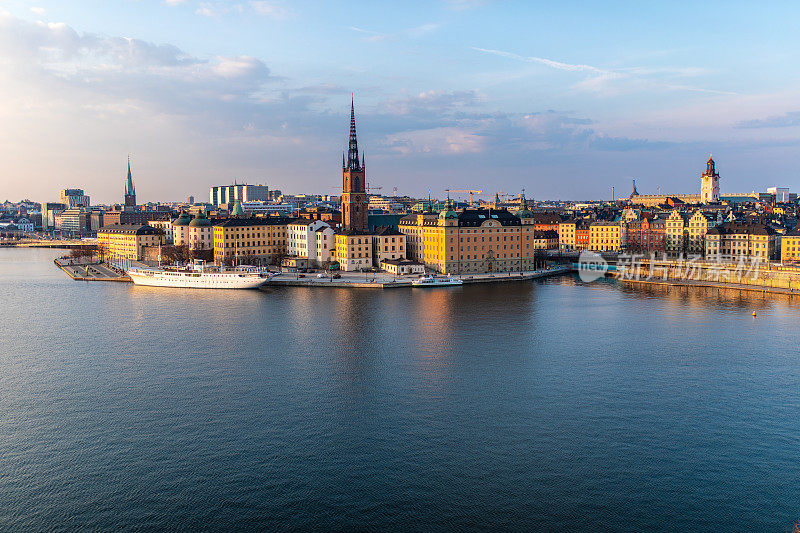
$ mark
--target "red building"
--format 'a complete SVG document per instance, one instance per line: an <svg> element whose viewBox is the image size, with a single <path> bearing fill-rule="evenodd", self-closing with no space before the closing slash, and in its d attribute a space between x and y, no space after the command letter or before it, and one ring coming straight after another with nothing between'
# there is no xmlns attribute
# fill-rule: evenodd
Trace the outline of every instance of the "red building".
<svg viewBox="0 0 800 533"><path fill-rule="evenodd" d="M625 246L628 251L637 253L656 252L665 252L666 248L665 237L665 232L666 224L664 219L660 219L648 217L630 222L626 225L625 234Z"/></svg>
<svg viewBox="0 0 800 533"><path fill-rule="evenodd" d="M590 237L590 229L588 221L581 221L576 225L575 238L575 248L578 250L585 250L589 248Z"/></svg>

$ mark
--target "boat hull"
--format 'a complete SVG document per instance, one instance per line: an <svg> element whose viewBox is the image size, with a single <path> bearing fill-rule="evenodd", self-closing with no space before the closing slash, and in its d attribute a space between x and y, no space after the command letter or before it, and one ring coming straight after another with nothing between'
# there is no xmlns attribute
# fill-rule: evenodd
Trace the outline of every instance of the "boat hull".
<svg viewBox="0 0 800 533"><path fill-rule="evenodd" d="M156 271L129 271L128 274L134 284L144 286L178 288L209 289L255 289L266 283L268 279L256 274L234 273L210 273L206 272L198 275L189 273L170 274Z"/></svg>
<svg viewBox="0 0 800 533"><path fill-rule="evenodd" d="M460 286L464 284L461 280L449 279L451 280L436 280L432 282L412 282L412 287L419 288L428 288L447 287L451 287Z"/></svg>

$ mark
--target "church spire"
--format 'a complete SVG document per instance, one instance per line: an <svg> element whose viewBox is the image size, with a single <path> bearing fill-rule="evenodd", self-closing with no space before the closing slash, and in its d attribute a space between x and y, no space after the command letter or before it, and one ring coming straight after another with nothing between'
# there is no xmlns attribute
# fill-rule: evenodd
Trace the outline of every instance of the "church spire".
<svg viewBox="0 0 800 533"><path fill-rule="evenodd" d="M133 183L131 170L130 163L130 155L128 155L127 176L124 195L124 205L127 207L134 207L136 204L136 197L135 188Z"/></svg>
<svg viewBox="0 0 800 533"><path fill-rule="evenodd" d="M347 168L354 170L360 170L361 168L359 160L355 118L354 107L354 100L351 96L351 107L350 128L348 152Z"/></svg>
<svg viewBox="0 0 800 533"><path fill-rule="evenodd" d="M125 191L125 195L135 195L135 188L133 184L131 169L130 164L130 155L128 155L127 168L127 178Z"/></svg>

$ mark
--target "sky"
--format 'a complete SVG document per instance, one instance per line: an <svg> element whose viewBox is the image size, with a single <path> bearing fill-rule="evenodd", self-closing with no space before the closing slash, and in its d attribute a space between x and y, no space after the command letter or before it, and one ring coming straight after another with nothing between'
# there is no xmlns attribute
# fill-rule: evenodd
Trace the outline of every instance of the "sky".
<svg viewBox="0 0 800 533"><path fill-rule="evenodd" d="M0 200L55 201L61 188L82 187L95 203L121 202L129 153L139 202L207 199L209 186L237 182L265 184L288 193L336 194L341 186L341 150L346 149L351 95L355 100L360 148L366 154L367 180L375 193L443 196L445 189L482 189L485 197L522 192L536 199L605 199L629 195L634 177L640 193L696 193L710 152L718 165L722 194L785 186L800 190L800 5L789 2L559 2L456 0L363 2L140 0L0 0Z"/></svg>

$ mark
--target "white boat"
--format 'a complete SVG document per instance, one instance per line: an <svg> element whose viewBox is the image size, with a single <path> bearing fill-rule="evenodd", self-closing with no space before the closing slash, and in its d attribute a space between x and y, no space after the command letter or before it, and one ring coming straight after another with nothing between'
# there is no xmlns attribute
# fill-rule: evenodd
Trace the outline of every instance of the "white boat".
<svg viewBox="0 0 800 533"><path fill-rule="evenodd" d="M463 281L460 279L453 278L449 276L445 277L427 276L423 276L412 282L412 287L421 287L425 288L428 287L455 286L462 285Z"/></svg>
<svg viewBox="0 0 800 533"><path fill-rule="evenodd" d="M264 284L272 277L267 271L254 267L223 268L206 266L204 261L196 260L192 265L185 267L137 267L128 269L127 274L136 285L163 287L213 289L254 289Z"/></svg>

